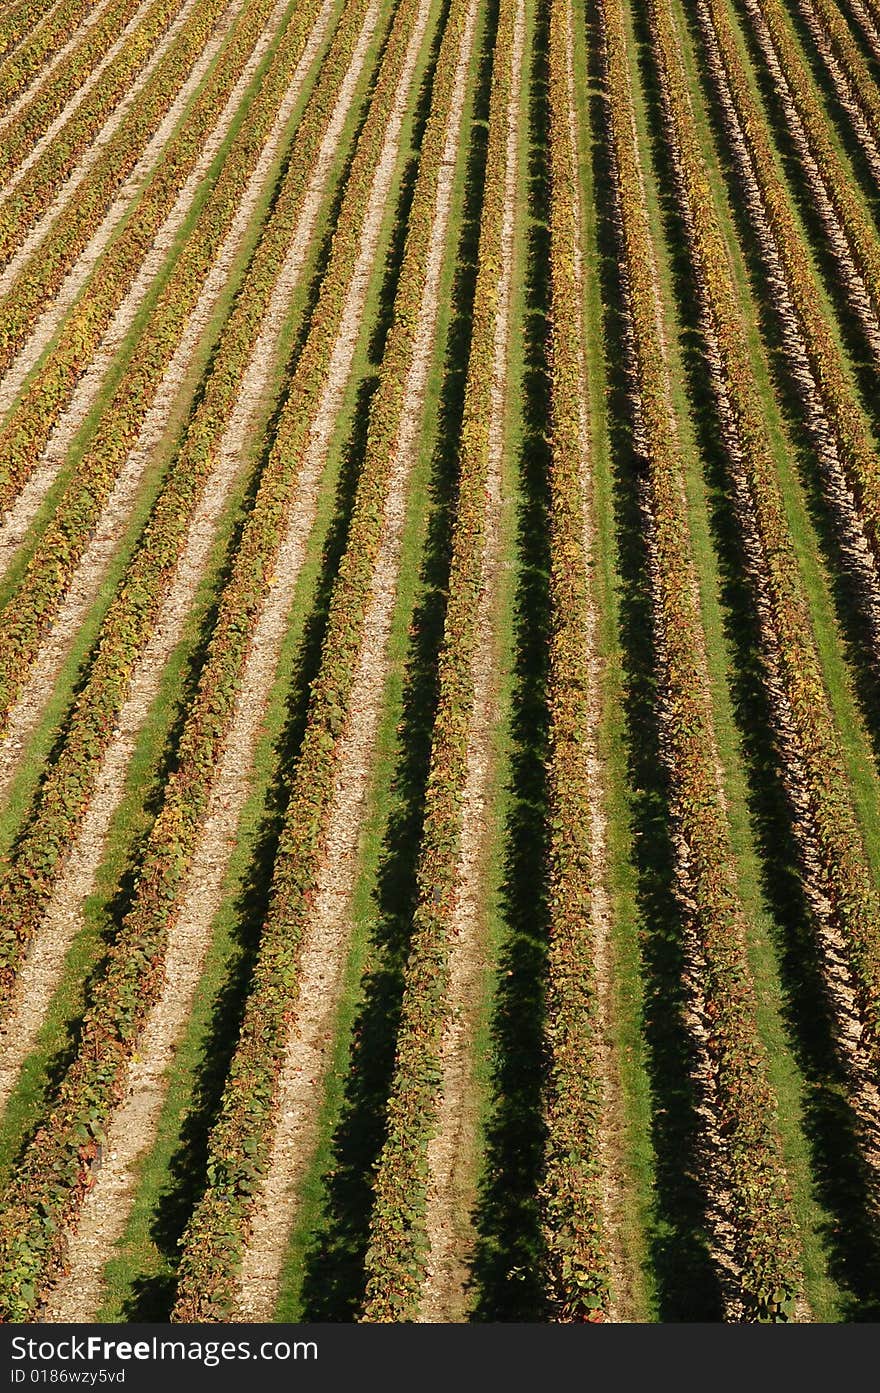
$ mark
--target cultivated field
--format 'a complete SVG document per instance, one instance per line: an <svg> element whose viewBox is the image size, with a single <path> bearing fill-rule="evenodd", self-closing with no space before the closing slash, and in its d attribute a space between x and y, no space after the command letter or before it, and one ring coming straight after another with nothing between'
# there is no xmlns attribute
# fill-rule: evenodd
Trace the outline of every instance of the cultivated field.
<svg viewBox="0 0 880 1393"><path fill-rule="evenodd" d="M854 1321L880 1318L880 0L10 0L0 11L0 1317L15 1321Z"/></svg>

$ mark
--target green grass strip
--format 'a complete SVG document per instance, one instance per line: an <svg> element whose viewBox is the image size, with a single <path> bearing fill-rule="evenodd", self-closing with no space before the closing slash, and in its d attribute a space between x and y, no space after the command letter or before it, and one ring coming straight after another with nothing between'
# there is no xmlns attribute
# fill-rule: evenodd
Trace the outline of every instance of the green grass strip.
<svg viewBox="0 0 880 1393"><path fill-rule="evenodd" d="M824 312L814 268L796 222L785 184L774 157L764 114L748 82L725 0L696 0L701 31L711 57L711 45L717 46L718 61L712 65L713 78L718 89L724 75L781 264L805 352L872 555L880 564L880 456L831 323ZM800 368L796 354L791 361L796 375Z"/></svg>
<svg viewBox="0 0 880 1393"><path fill-rule="evenodd" d="M856 1007L865 1026L864 1045L874 1071L880 1058L876 1038L880 1015L880 901L867 858L810 622L810 613L788 525L737 296L700 149L687 93L687 74L676 54L679 36L664 11L666 30L657 29L663 52L669 120L680 185L690 219L689 242L701 303L733 492L744 535L746 559L763 640L767 690L783 755L783 775L792 801L794 830L800 846L806 881L828 907L815 913L840 933L856 989Z"/></svg>
<svg viewBox="0 0 880 1393"><path fill-rule="evenodd" d="M842 157L836 144L830 137L827 114L822 104L812 72L801 54L785 7L776 0L754 0L746 5L754 29L758 32L760 15L766 25L793 103L801 119L822 180L833 208L843 228L857 267L863 278L875 314L880 313L880 237L858 192L852 168Z"/></svg>
<svg viewBox="0 0 880 1393"><path fill-rule="evenodd" d="M298 9L244 123L239 126L234 142L186 240L110 400L104 406L98 429L82 456L51 521L30 558L23 578L0 614L0 723L6 717L23 683L70 580L90 540L91 533L130 450L134 448L144 420L230 226L289 82L289 62L296 62L305 45L315 10L310 6Z"/></svg>
<svg viewBox="0 0 880 1393"><path fill-rule="evenodd" d="M684 495L680 446L673 428L667 360L658 320L656 268L636 144L625 25L619 0L604 0L602 7L621 238L633 335L633 370L638 396L638 445L645 455L650 517L649 548L655 639L661 697L661 752L668 771L682 921L692 1010L699 1019L696 1051L700 1064L699 1086L711 1119L703 1128L703 1144L715 1184L730 1197L723 1220L730 1226L737 1271L724 1279L727 1311L736 1320L784 1320L799 1286L796 1235L763 1049L758 1035L754 992L745 945L745 925L734 871L729 827L717 775L717 745L707 680L706 653ZM714 1214L709 1213L717 1244L725 1242Z"/></svg>
<svg viewBox="0 0 880 1393"><path fill-rule="evenodd" d="M872 72L835 0L798 0L799 7L806 18L812 9L821 28L829 38L832 51L840 64L849 82L854 100L860 108L875 138L880 139L880 93Z"/></svg>
<svg viewBox="0 0 880 1393"><path fill-rule="evenodd" d="M68 203L56 217L34 256L29 256L0 301L0 371L6 371L44 308L57 292L68 272L101 224L119 190L173 104L217 26L223 22L227 7L222 0L199 0L179 32ZM55 193L58 183L71 171L64 166L66 142L54 141L0 205L0 263L6 265ZM167 28L179 0L157 0L124 52L141 56L138 68L147 62L159 36ZM72 140L78 123L88 123L88 110L74 114L67 134ZM84 141L89 144L98 131L89 128ZM131 74L124 85L131 86Z"/></svg>
<svg viewBox="0 0 880 1393"><path fill-rule="evenodd" d="M64 321L61 331L31 377L0 429L0 510L9 506L39 462L57 419L69 404L108 327L201 152L261 34L273 7L271 0L255 0L240 12L217 64L177 131L170 139L144 191L129 214L123 229L100 258L83 292Z"/></svg>

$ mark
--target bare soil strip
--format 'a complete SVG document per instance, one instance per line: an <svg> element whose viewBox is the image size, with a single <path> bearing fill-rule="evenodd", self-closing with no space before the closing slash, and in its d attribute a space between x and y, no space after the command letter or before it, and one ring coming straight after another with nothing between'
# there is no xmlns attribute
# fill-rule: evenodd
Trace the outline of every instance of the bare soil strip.
<svg viewBox="0 0 880 1393"><path fill-rule="evenodd" d="M10 16L9 12L17 7L10 0L0 6L0 21L4 30L3 41L4 46L0 60L0 72L5 76L7 68L18 68L21 61L21 50L25 43L32 43L59 7L59 0L51 0L46 6L44 12L29 29L22 25L20 15L16 26L18 33L10 34L8 26ZM59 52L48 47L45 57L44 68L37 72L32 79L32 83L38 81L45 67L53 63ZM71 39L74 43L92 21L90 14L79 22ZM105 7L104 0L100 0L102 9ZM40 44L44 43L44 39L40 38Z"/></svg>
<svg viewBox="0 0 880 1393"><path fill-rule="evenodd" d="M198 0L185 0L184 5L157 45L150 59L87 151L70 177L61 187L17 251L0 273L0 295L6 294L23 266L36 252L59 216L72 200L146 84L187 21ZM179 121L187 103L201 82L223 43L236 11L244 1L236 0L225 12L171 107L134 168L126 179L104 221L71 272L75 277L84 261L91 270L96 254L91 256L96 243L103 249L159 155L170 134ZM8 188L13 190L21 172L9 182Z"/></svg>
<svg viewBox="0 0 880 1393"><path fill-rule="evenodd" d="M101 0L63 45L49 60L26 88L5 108L0 116L0 139L4 129L50 80L58 67L76 47L88 32L103 16L113 0ZM79 98L94 86L98 70L103 71L123 45L133 26L141 20L152 0L144 0L136 14L123 31L111 50L101 61L98 69L93 72L67 105L60 119L66 119L78 103Z"/></svg>
<svg viewBox="0 0 880 1393"><path fill-rule="evenodd" d="M91 803L66 870L57 886L38 935L22 965L8 1015L0 1026L0 1113L6 1105L22 1064L34 1046L60 976L67 952L82 925L82 902L93 891L110 823L121 800L130 759L159 688L166 663L181 636L208 561L215 533L254 429L254 421L277 359L278 339L299 279L325 193L328 179L376 21L376 6L368 15L311 177L301 218L274 291L234 411L218 451L217 459L190 527L187 545L170 585L154 631L137 668L117 723L118 730L104 757ZM300 80L309 65L304 57L294 81Z"/></svg>
<svg viewBox="0 0 880 1393"><path fill-rule="evenodd" d="M273 165L283 145L285 133L301 91L303 81L315 59L329 23L333 0L325 0L235 217L204 286L198 302L145 421L136 447L129 455L99 521L94 538L79 565L53 625L36 658L31 674L9 715L5 739L0 744L0 798L6 792L26 742L40 718L65 655L98 592L120 538L155 449L165 433L173 407L184 385L193 350L207 327ZM9 564L10 552L3 553L4 535L19 512L17 505L0 531L0 564ZM68 412L57 429L70 429ZM18 545L24 536L24 519L19 521ZM81 401L78 392L70 411Z"/></svg>
<svg viewBox="0 0 880 1393"><path fill-rule="evenodd" d="M0 68L4 68L11 61L15 62L14 53L28 38L32 38L50 19L59 8L60 0L49 0L44 14L40 16L28 31L21 12L25 9L24 0L5 0L0 9L0 18L2 18L2 53L0 53Z"/></svg>
<svg viewBox="0 0 880 1393"><path fill-rule="evenodd" d="M486 962L484 890L491 822L488 815L494 766L494 741L498 718L498 609L502 568L502 536L504 433L517 192L518 156L526 20L524 0L519 0L514 19L507 135L502 255L494 330L494 356L486 482L485 538L481 566L481 583L472 674L474 701L470 725L461 818L459 871L449 950L449 1013L441 1044L441 1076L437 1131L427 1146L428 1176L425 1223L430 1248L419 1315L422 1322L460 1320L464 1317L472 1235L471 1222L478 1110L474 1074L473 1048L484 991Z"/></svg>
<svg viewBox="0 0 880 1393"><path fill-rule="evenodd" d="M389 671L387 648L396 598L410 474L419 437L439 307L439 285L443 266L466 83L478 8L472 0L463 31L457 61L455 89L439 179L424 293L411 365L406 384L406 400L385 502L383 543L376 565L347 727L338 754L338 768L313 909L301 950L297 1003L279 1083L278 1120L263 1190L256 1207L241 1272L239 1318L264 1322L273 1318L289 1235L295 1221L300 1188L317 1142L320 1101L332 1055L334 1027L345 973L352 923L352 900L358 872L360 841L375 756L375 742Z"/></svg>
<svg viewBox="0 0 880 1393"><path fill-rule="evenodd" d="M66 124L97 84L101 74L123 48L129 36L142 20L153 4L153 0L145 0L99 65L43 134L25 158L19 163L0 188L0 198L6 197L40 158L58 133ZM115 119L121 108L129 109L132 95L128 92L123 95L117 108L108 118L108 122ZM162 40L167 48L167 36L173 28L176 34L184 21L181 15L176 16ZM146 68L135 79L136 85L142 85ZM8 117L0 123L0 137ZM106 125L98 135L96 144L103 136ZM154 67L156 59L154 54L148 62ZM26 95L30 98L34 94L29 91ZM76 177L76 170L70 177Z"/></svg>
<svg viewBox="0 0 880 1393"><path fill-rule="evenodd" d="M349 379L399 149L402 122L415 67L431 9L431 0L424 0L408 47L395 114L390 120L361 237L358 262L351 281L327 379L312 427L289 526L276 566L277 584L271 589L255 631L233 721L210 800L208 816L191 869L181 911L169 935L165 990L147 1020L138 1060L130 1066L128 1096L110 1126L103 1167L83 1206L79 1227L69 1240L69 1271L54 1293L49 1310L52 1319L68 1322L92 1318L101 1304L103 1266L124 1231L136 1184L138 1162L152 1143L166 1089L166 1070L185 1025L210 939L213 920L222 899L226 873L240 813L248 796L252 758L286 628L289 607L315 517L322 467Z"/></svg>

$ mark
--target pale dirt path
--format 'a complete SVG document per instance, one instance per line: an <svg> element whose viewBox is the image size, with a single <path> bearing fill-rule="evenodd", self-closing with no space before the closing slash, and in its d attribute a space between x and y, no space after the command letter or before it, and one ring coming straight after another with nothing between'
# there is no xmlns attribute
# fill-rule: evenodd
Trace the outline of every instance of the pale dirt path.
<svg viewBox="0 0 880 1393"><path fill-rule="evenodd" d="M323 1086L332 1056L334 1026L345 976L352 925L352 900L358 871L360 842L375 757L375 743L389 672L388 643L396 599L410 475L419 438L439 308L439 295L468 72L477 16L476 0L470 3L458 53L454 93L438 185L425 285L406 390L406 399L386 494L382 545L376 564L347 725L337 756L338 767L313 908L304 935L298 970L297 1002L279 1082L276 1129L263 1188L256 1206L242 1268L237 1316L245 1321L272 1320L289 1236L296 1217L302 1180L315 1151Z"/></svg>
<svg viewBox="0 0 880 1393"><path fill-rule="evenodd" d="M596 981L596 1014L595 1061L602 1088L603 1112L597 1139L603 1183L603 1224L611 1284L609 1320L623 1320L635 1304L633 1273L621 1243L625 1224L624 1117L621 1082L614 1041L614 1024L617 1014L612 910L607 889L607 827L605 778L599 750L599 732L602 720L601 662L598 651L599 619L591 580L596 566L595 508L588 409L589 385L583 334L579 337L580 383L578 405L583 536L586 577L587 650L584 655L584 669L591 674L588 686L589 728L587 736L587 797L590 831L591 887L590 911ZM571 6L567 6L566 43L567 113L574 177L576 242L574 264L581 305L585 301L584 213L579 171L579 144L575 94L574 53Z"/></svg>
<svg viewBox="0 0 880 1393"><path fill-rule="evenodd" d="M151 57L68 178L28 232L22 244L0 272L0 297L8 292L22 268L35 254L64 210L68 207L155 70L195 8L197 0L184 0L183 6L156 46ZM234 16L245 0L234 0L225 11L175 99L135 166L122 184L108 213L71 271L62 289L62 295L83 264L91 268L97 255L95 245L101 251L156 161L189 100L201 82L223 43ZM20 176L14 176L7 187L13 191ZM81 275L77 284L82 284L86 276Z"/></svg>
<svg viewBox="0 0 880 1393"><path fill-rule="evenodd" d="M20 23L15 26L19 30L18 37L13 37L0 56L0 70L20 60L19 51L25 42L33 38L39 31L45 27L59 8L60 0L49 0L43 13L27 32L22 29ZM0 14L5 30L11 12L17 7L13 0L7 0L0 7ZM86 21L80 21L80 28Z"/></svg>
<svg viewBox="0 0 880 1393"><path fill-rule="evenodd" d="M12 187L36 162L58 133L95 89L107 68L123 50L129 39L152 6L154 0L144 0L123 30L82 84L46 128L11 175L0 187L0 198L5 198ZM28 104L37 100L52 79L52 75L61 59L76 45L72 39L58 56L58 61L40 74L39 84L27 89L0 117L0 140L18 115ZM109 7L113 0L102 0L101 11Z"/></svg>
<svg viewBox="0 0 880 1393"><path fill-rule="evenodd" d="M10 712L0 744L0 799L6 794L26 744L43 713L59 669L85 617L94 602L125 527L155 449L162 440L179 393L183 387L193 351L208 326L272 166L281 149L285 131L300 94L303 81L319 50L332 10L333 0L325 0L231 227L208 276L196 306L143 425L137 445L128 457L95 528L94 538L82 558L60 606L54 623L40 648L27 681Z"/></svg>
<svg viewBox="0 0 880 1393"><path fill-rule="evenodd" d="M10 16L22 8L23 0L4 0L0 7L0 16L3 20L4 32L6 46L0 56L0 66L5 65L26 37L18 13L10 33L7 26ZM35 32L42 27L59 8L60 0L48 0L44 14L38 18L31 31Z"/></svg>
<svg viewBox="0 0 880 1393"><path fill-rule="evenodd" d="M302 214L270 302L232 414L189 530L187 545L169 586L153 633L134 672L126 700L117 721L117 731L105 753L90 804L65 872L60 878L43 921L18 974L13 996L0 1029L0 1113L4 1110L23 1063L34 1046L60 977L67 952L83 923L83 901L94 890L111 820L122 798L130 760L161 683L165 665L182 634L210 554L217 527L255 428L255 419L278 357L278 341L327 189L327 183L369 43L375 31L377 11L375 4L366 18L315 165L303 205Z"/></svg>
<svg viewBox="0 0 880 1393"><path fill-rule="evenodd" d="M497 683L499 650L498 609L503 561L501 549L506 398L518 174L518 155L526 23L525 0L518 0L514 22L507 132L502 251L494 329L494 345L485 506L485 528L472 676L474 699L470 723L461 811L460 850L455 907L450 927L448 1006L440 1053L441 1075L436 1133L427 1146L428 1179L425 1223L429 1249L418 1320L425 1322L461 1321L465 1316L470 1252L473 1243L472 1214L477 1116L473 1052L486 972L485 915L485 873L491 827L489 812L494 765L494 743L499 713Z"/></svg>
<svg viewBox="0 0 880 1393"><path fill-rule="evenodd" d="M210 942L212 924L223 897L226 873L239 819L249 792L252 760L286 628L289 608L315 517L323 465L349 379L398 153L404 112L432 2L424 0L408 48L395 111L388 124L384 147L376 170L358 256L324 389L312 426L288 526L275 569L276 576L255 629L232 724L210 798L208 815L187 880L180 913L170 930L164 993L149 1014L137 1060L130 1065L127 1096L110 1124L104 1163L83 1206L79 1227L68 1242L69 1271L49 1300L48 1318L66 1322L92 1318L101 1305L104 1265L124 1231L137 1185L138 1163L153 1143L167 1084L166 1072L190 1014L192 999Z"/></svg>
<svg viewBox="0 0 880 1393"><path fill-rule="evenodd" d="M245 66L192 171L161 227L125 298L121 302L90 365L78 384L75 395L50 436L39 467L33 471L20 495L7 510L0 525L0 566L7 563L6 556L26 537L34 517L72 441L94 403L112 359L120 349L189 212L201 182L227 135L245 92L283 19L289 0L279 0L253 52ZM59 298L47 310L0 383L0 416L9 410L69 309L65 286Z"/></svg>
<svg viewBox="0 0 880 1393"><path fill-rule="evenodd" d="M62 47L52 56L34 76L26 88L11 102L4 106L0 98L0 137L11 121L46 87L59 67L73 50L102 17L113 0L99 0L99 2ZM136 17L142 17L152 0L143 0ZM123 32L120 41L126 36L131 28L130 23ZM107 58L101 60L101 68L106 67ZM66 111L73 107L69 102ZM94 85L90 77L87 82Z"/></svg>

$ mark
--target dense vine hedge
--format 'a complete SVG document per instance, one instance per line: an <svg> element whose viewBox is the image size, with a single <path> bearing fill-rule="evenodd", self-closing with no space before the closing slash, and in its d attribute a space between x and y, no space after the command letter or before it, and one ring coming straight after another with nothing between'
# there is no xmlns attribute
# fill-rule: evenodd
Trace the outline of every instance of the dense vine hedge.
<svg viewBox="0 0 880 1393"><path fill-rule="evenodd" d="M0 614L0 727L22 686L130 451L136 446L145 419L228 232L290 80L290 65L299 59L316 9L312 0L297 11L257 95L228 152L215 183L204 202L82 456L28 562L21 580ZM72 332L76 339L80 325L75 324Z"/></svg>
<svg viewBox="0 0 880 1393"><path fill-rule="evenodd" d="M86 33L81 40L57 65L3 129L3 141L0 147L0 184L4 183L24 161L43 134L87 80L140 8L140 0L112 0L101 17Z"/></svg>
<svg viewBox="0 0 880 1393"><path fill-rule="evenodd" d="M680 185L691 218L691 251L712 343L713 367L723 394L719 402L728 437L728 460L749 556L757 612L763 635L767 688L781 746L781 767L793 801L793 822L808 886L819 892L812 902L823 905L820 915L838 930L853 982L862 1038L860 1047L874 1073L880 1063L880 898L870 869L810 621L809 608L791 537L733 286L730 267L692 127L688 122L684 78L670 56L675 41L658 23L658 33L663 42L670 120L675 120L674 143L681 170Z"/></svg>
<svg viewBox="0 0 880 1393"><path fill-rule="evenodd" d="M28 256L0 300L0 373L8 369L39 316L61 287L63 280L102 223L120 189L171 107L228 6L224 0L199 0L117 128L61 212L53 220L34 255ZM78 155L91 144L106 118L90 114L112 84L107 76L10 192L0 202L0 266L6 267L77 164ZM120 95L127 90L179 8L179 0L157 0L118 58L123 71L119 79Z"/></svg>
<svg viewBox="0 0 880 1393"><path fill-rule="evenodd" d="M829 135L827 115L819 97L813 76L795 40L789 16L779 0L754 0L747 7L755 26L754 9L763 17L793 104L802 122L810 148L834 211L839 219L856 266L862 278L875 315L880 316L880 236L863 203L854 189L852 172L844 163Z"/></svg>
<svg viewBox="0 0 880 1393"><path fill-rule="evenodd" d="M11 104L52 56L67 40L72 32L94 6L97 0L64 0L46 17L46 0L19 0L18 4L11 5L0 21L0 110Z"/></svg>
<svg viewBox="0 0 880 1393"><path fill-rule="evenodd" d="M548 1275L547 1288L553 1318L562 1321L600 1321L608 1315L612 1289L603 1229L601 1129L604 1099L595 1046L598 1025L593 910L593 833L590 797L590 751L595 741L594 718L597 673L594 628L590 617L588 535L592 527L586 367L583 338L584 285L581 242L579 172L573 133L573 64L569 0L551 0L549 22L551 358L550 589L552 611L549 664L550 743L548 773L549 875L549 940L546 1018L547 1050L545 1171L541 1192Z"/></svg>
<svg viewBox="0 0 880 1393"><path fill-rule="evenodd" d="M799 7L806 18L815 19L829 41L833 55L840 65L848 81L852 97L860 109L875 139L880 143L880 90L843 14L834 0L798 0Z"/></svg>
<svg viewBox="0 0 880 1393"><path fill-rule="evenodd" d="M698 12L702 10L711 28L771 231L810 367L868 543L876 563L880 566L880 457L851 381L844 370L840 351L824 313L810 260L794 219L786 186L778 171L763 114L751 92L739 54L725 0L698 0Z"/></svg>

